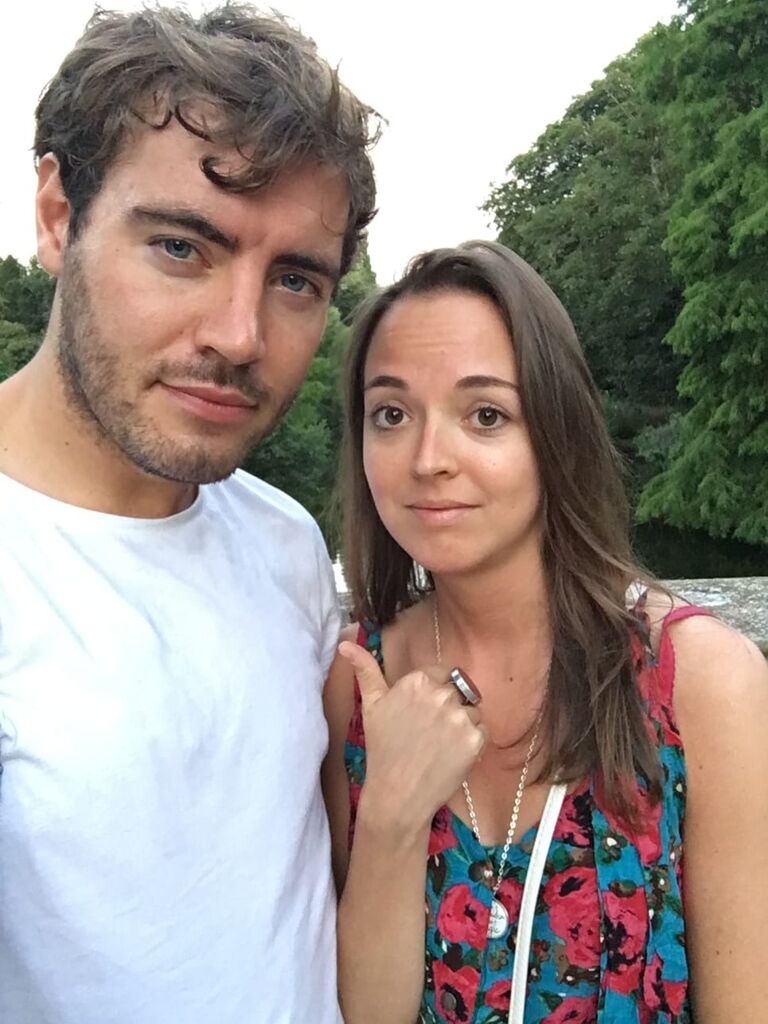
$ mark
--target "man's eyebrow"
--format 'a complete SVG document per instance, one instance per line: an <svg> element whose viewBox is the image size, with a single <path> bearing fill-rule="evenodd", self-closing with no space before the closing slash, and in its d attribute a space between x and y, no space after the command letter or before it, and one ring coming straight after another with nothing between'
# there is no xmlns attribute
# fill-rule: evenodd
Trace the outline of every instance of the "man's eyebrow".
<svg viewBox="0 0 768 1024"><path fill-rule="evenodd" d="M335 287L341 276L341 270L339 265L331 262L316 254L297 252L289 252L282 254L275 259L275 264L297 270L301 270L324 277Z"/></svg>
<svg viewBox="0 0 768 1024"><path fill-rule="evenodd" d="M237 252L240 246L238 240L222 232L203 216L187 209L146 206L135 206L129 212L129 219L167 225L190 231L223 248L228 252L233 253Z"/></svg>
<svg viewBox="0 0 768 1024"><path fill-rule="evenodd" d="M370 380L364 387L364 391L379 387L389 387L405 390L409 389L406 383L403 379L390 375L378 375Z"/></svg>
<svg viewBox="0 0 768 1024"><path fill-rule="evenodd" d="M458 381L456 386L463 390L488 387L502 387L518 391L519 389L518 385L505 379L491 375L471 375L462 378Z"/></svg>

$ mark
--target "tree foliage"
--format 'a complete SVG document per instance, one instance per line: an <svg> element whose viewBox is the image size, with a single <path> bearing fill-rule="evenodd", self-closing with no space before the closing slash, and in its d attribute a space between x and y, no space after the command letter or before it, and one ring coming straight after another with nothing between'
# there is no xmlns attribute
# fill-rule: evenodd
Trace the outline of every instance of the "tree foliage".
<svg viewBox="0 0 768 1024"><path fill-rule="evenodd" d="M44 331L48 322L55 286L55 282L40 265L36 258L32 258L28 266L24 266L11 255L0 260L0 314L5 320L23 325L32 334L40 336Z"/></svg>
<svg viewBox="0 0 768 1024"><path fill-rule="evenodd" d="M9 256L0 260L0 381L15 373L30 360L39 346L42 334L48 321L55 283L34 258L27 267L13 257Z"/></svg>
<svg viewBox="0 0 768 1024"><path fill-rule="evenodd" d="M372 270L367 245L367 240L363 239L361 243L353 265L339 284L334 302L343 322L348 325L352 322L355 313L360 305L376 286L376 279Z"/></svg>
<svg viewBox="0 0 768 1024"><path fill-rule="evenodd" d="M0 319L0 381L14 374L30 360L39 346L39 338L31 334L24 325Z"/></svg>
<svg viewBox="0 0 768 1024"><path fill-rule="evenodd" d="M569 107L562 119L548 128L530 150L511 161L507 179L493 190L486 206L497 222L500 239L529 260L555 289L573 317L598 384L603 390L614 437L632 462L637 488L643 487L637 517L763 544L768 542L768 295L765 285L768 250L768 24L764 0L689 0L669 26L658 26Z"/></svg>
<svg viewBox="0 0 768 1024"><path fill-rule="evenodd" d="M649 77L668 132L679 140L676 161L686 170L681 189L671 209L666 246L673 268L684 284L684 306L667 338L674 349L688 360L678 382L680 392L692 405L680 424L679 443L672 448L667 467L646 486L638 509L641 519L660 517L677 526L706 529L710 533L768 545L768 174L768 20L762 0L703 0L688 5L687 18L676 26L675 46Z"/></svg>
<svg viewBox="0 0 768 1024"><path fill-rule="evenodd" d="M676 405L675 382L681 361L662 343L681 306L681 291L662 246L673 183L664 159L665 139L640 90L638 68L647 58L644 44L629 55L614 62L601 80L570 106L561 120L547 128L530 151L515 158L509 166L507 180L494 189L485 207L494 215L501 241L517 251L540 272L557 293L572 316L598 385L615 400L655 407Z"/></svg>

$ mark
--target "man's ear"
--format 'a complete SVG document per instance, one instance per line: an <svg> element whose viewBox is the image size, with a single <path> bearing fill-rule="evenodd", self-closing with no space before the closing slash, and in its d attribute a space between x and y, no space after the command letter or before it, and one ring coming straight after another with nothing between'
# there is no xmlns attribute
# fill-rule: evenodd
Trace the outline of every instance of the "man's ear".
<svg viewBox="0 0 768 1024"><path fill-rule="evenodd" d="M60 275L69 228L70 216L70 207L62 186L58 159L51 153L46 153L38 164L38 182L36 200L37 255L41 264L54 278Z"/></svg>

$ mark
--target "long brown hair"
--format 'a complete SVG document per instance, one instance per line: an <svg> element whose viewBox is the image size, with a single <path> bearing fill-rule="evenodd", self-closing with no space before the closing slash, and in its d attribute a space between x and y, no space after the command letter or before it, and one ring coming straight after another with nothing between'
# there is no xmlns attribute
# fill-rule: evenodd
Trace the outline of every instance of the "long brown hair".
<svg viewBox="0 0 768 1024"><path fill-rule="evenodd" d="M402 279L372 297L357 318L349 348L345 376L346 421L341 488L344 517L345 567L356 616L384 625L432 588L431 579L393 539L378 516L363 469L364 370L372 338L385 312L404 297L444 290L463 291L490 297L503 318L514 346L522 407L542 484L543 558L554 642L543 724L547 755L542 775L573 782L596 770L600 775L608 806L631 823L635 818L632 791L635 774L641 773L655 798L660 793L660 768L656 749L650 738L636 682L631 636L644 628L624 603L627 588L635 580L651 581L633 561L628 538L628 511L618 456L608 436L600 400L572 324L559 300L535 271L517 255L498 243L470 242L453 249L438 249L415 258Z"/></svg>

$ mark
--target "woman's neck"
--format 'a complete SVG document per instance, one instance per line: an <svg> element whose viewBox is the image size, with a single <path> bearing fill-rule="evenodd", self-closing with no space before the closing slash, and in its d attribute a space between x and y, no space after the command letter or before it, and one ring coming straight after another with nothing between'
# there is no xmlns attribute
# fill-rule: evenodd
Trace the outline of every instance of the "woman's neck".
<svg viewBox="0 0 768 1024"><path fill-rule="evenodd" d="M548 657L552 642L551 616L541 554L538 550L534 554L516 559L514 563L480 573L440 576L435 577L435 601L437 606L439 629L443 637L450 638L450 644L470 654L477 649L486 651L500 647L509 650L545 651Z"/></svg>

